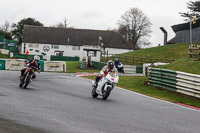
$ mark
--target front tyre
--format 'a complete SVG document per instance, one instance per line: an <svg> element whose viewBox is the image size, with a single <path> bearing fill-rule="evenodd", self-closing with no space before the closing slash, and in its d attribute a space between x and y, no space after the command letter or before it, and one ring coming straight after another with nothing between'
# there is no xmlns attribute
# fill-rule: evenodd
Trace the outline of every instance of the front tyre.
<svg viewBox="0 0 200 133"><path fill-rule="evenodd" d="M20 76L19 85L19 87L22 87L23 86L23 82L24 78L23 76Z"/></svg>
<svg viewBox="0 0 200 133"><path fill-rule="evenodd" d="M96 87L94 85L91 93L92 97L96 98L98 95L96 92Z"/></svg>
<svg viewBox="0 0 200 133"><path fill-rule="evenodd" d="M107 99L110 94L110 93L112 89L111 87L107 87L106 91L103 86L102 88L102 99L105 100Z"/></svg>
<svg viewBox="0 0 200 133"><path fill-rule="evenodd" d="M30 81L30 77L29 76L26 78L26 82L25 80L24 83L22 87L25 89L28 85Z"/></svg>
<svg viewBox="0 0 200 133"><path fill-rule="evenodd" d="M22 81L20 81L19 86L20 87L22 87L23 84Z"/></svg>

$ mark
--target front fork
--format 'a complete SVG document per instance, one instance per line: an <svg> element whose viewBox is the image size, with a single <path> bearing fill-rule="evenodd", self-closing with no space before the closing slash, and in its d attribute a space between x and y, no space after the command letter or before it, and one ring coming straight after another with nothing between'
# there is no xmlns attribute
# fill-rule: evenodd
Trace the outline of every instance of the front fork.
<svg viewBox="0 0 200 133"><path fill-rule="evenodd" d="M27 72L26 75L25 79L22 81L25 82L26 81L28 76L29 76L29 72ZM29 83L31 83L33 74L32 72Z"/></svg>
<svg viewBox="0 0 200 133"><path fill-rule="evenodd" d="M105 83L103 90L102 87L98 86L97 91L98 94L103 95L103 94L102 90L107 91L108 87L113 89L113 85L112 85Z"/></svg>

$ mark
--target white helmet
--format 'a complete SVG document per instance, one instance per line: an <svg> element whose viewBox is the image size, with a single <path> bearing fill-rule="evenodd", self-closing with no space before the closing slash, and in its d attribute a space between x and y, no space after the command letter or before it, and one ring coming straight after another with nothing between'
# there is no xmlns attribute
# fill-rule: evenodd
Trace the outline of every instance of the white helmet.
<svg viewBox="0 0 200 133"><path fill-rule="evenodd" d="M40 61L40 57L36 55L34 57L34 61L36 61L38 63Z"/></svg>

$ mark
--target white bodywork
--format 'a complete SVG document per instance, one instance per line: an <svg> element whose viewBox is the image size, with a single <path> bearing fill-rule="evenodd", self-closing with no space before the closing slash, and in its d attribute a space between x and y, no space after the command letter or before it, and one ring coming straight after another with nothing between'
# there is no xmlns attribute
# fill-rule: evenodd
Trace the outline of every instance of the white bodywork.
<svg viewBox="0 0 200 133"><path fill-rule="evenodd" d="M104 90L105 90L109 87L111 87L113 89L118 82L119 78L118 74L114 73L115 74L111 73L108 73L106 77L104 77L98 82L98 86L96 90L96 93L100 95L102 95L102 88L104 85ZM93 80L92 85L94 85L94 81ZM107 83L111 83L111 85L109 84Z"/></svg>

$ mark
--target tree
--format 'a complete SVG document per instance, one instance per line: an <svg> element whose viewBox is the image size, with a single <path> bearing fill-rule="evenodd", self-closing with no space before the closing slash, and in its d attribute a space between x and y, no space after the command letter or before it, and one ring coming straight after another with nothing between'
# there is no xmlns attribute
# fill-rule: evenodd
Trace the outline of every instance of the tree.
<svg viewBox="0 0 200 133"><path fill-rule="evenodd" d="M10 24L8 21L4 21L6 22L0 27L0 36L4 36L5 39L10 39L11 41L12 37L11 32L9 32Z"/></svg>
<svg viewBox="0 0 200 133"><path fill-rule="evenodd" d="M131 8L130 10L124 13L125 14L121 16L121 20L119 20L118 25L119 25L119 29L118 30L122 35L128 42L128 43L132 44L133 48L138 48L142 46L143 45L142 43L146 44L144 45L150 44L148 43L143 41L147 40L142 38L148 37L150 36L151 30L151 25L152 25L149 19L140 9L136 8Z"/></svg>
<svg viewBox="0 0 200 133"><path fill-rule="evenodd" d="M185 13L181 13L180 11L180 13L182 17L191 18L191 16L195 16L199 18L200 16L200 0L196 1L190 1L187 3L187 7L189 10L189 12ZM188 20L187 18L186 20Z"/></svg>
<svg viewBox="0 0 200 133"><path fill-rule="evenodd" d="M2 31L7 32L8 32L10 27L10 23L7 21L5 21L5 22L0 28Z"/></svg>
<svg viewBox="0 0 200 133"><path fill-rule="evenodd" d="M32 18L24 18L26 19L22 19L19 23L18 21L18 24L14 24L12 25L13 29L12 31L11 31L14 38L15 40L16 38L19 42L20 45L22 43L23 31L24 25L32 25L39 26L43 26L43 24L36 20Z"/></svg>
<svg viewBox="0 0 200 133"><path fill-rule="evenodd" d="M10 32L7 32L3 30L0 30L0 36L4 36L5 39L7 39L11 40L12 38L12 36Z"/></svg>

